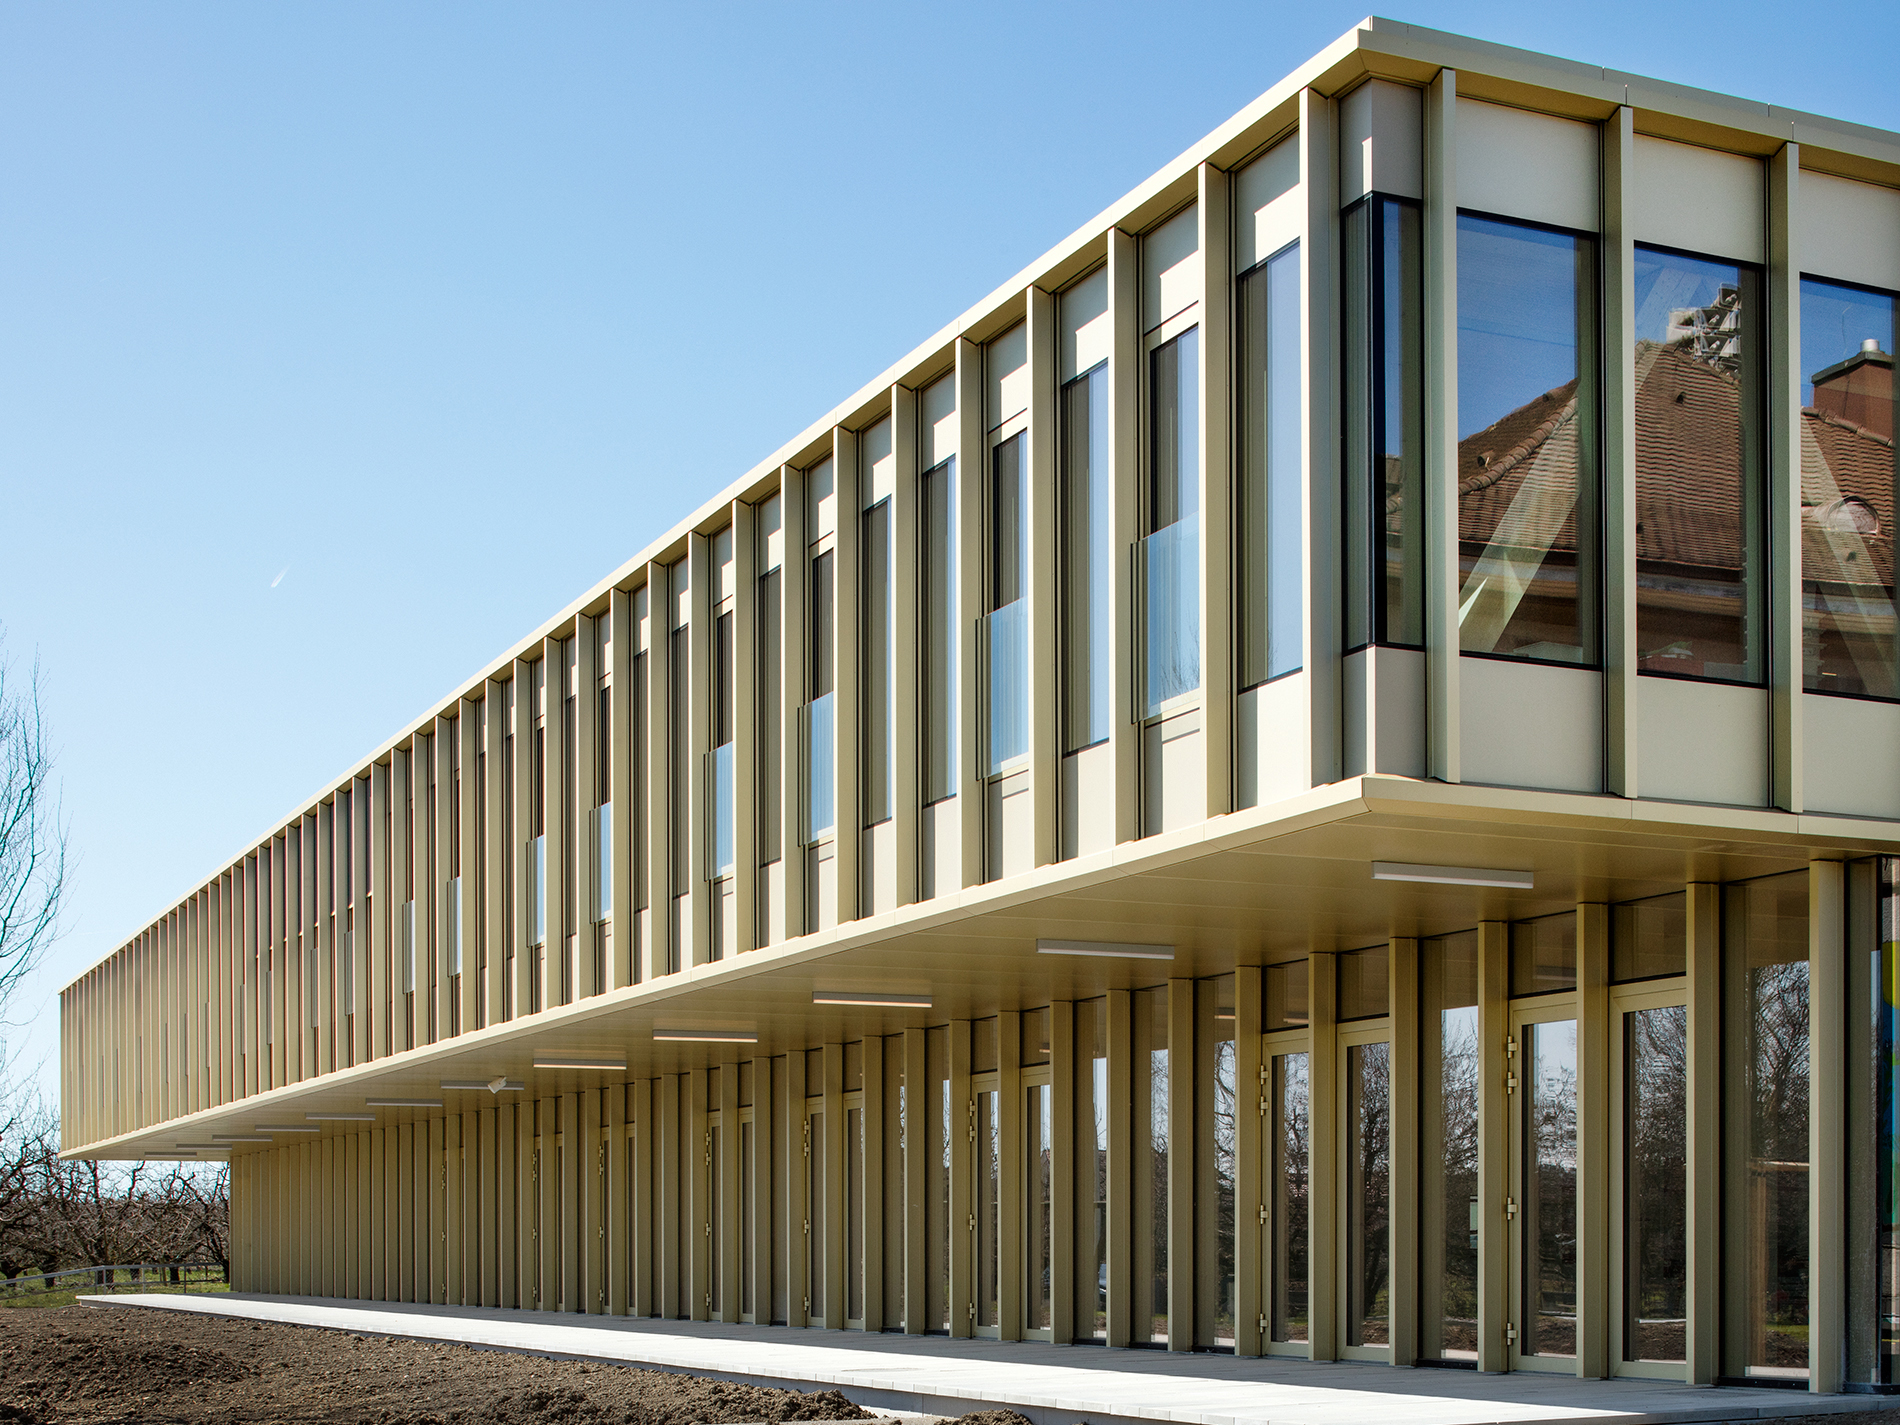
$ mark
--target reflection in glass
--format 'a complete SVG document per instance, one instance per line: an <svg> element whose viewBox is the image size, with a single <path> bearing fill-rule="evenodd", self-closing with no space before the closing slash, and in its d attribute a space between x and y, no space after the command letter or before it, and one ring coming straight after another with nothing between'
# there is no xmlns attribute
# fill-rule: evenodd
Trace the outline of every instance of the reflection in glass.
<svg viewBox="0 0 1900 1425"><path fill-rule="evenodd" d="M1025 1327L1034 1330L1048 1330L1052 1324L1051 1299L1053 1263L1053 1134L1051 1085L1030 1085L1026 1091L1026 1133L1029 1167L1028 1273Z"/></svg>
<svg viewBox="0 0 1900 1425"><path fill-rule="evenodd" d="M1682 1005L1632 1011L1625 1016L1625 1182L1624 1359L1631 1361L1680 1362L1686 1360L1686 1156L1687 1010Z"/></svg>
<svg viewBox="0 0 1900 1425"><path fill-rule="evenodd" d="M995 447L992 453L991 519L985 649L988 702L986 772L993 774L1028 751L1028 661L1026 579L1027 503L1026 434L1019 434Z"/></svg>
<svg viewBox="0 0 1900 1425"><path fill-rule="evenodd" d="M1200 687L1199 640L1200 618L1199 583L1199 334L1196 328L1155 349L1150 356L1151 449L1142 567L1146 612L1144 656L1146 668L1144 714L1153 714L1169 701Z"/></svg>
<svg viewBox="0 0 1900 1425"><path fill-rule="evenodd" d="M1097 999L1077 1006L1078 1057L1090 1067L1085 1079L1079 1075L1078 1087L1088 1095L1087 1103L1076 1105L1084 1152L1077 1171L1083 1175L1090 1216L1084 1227L1083 1250L1076 1255L1084 1277L1078 1284L1076 1339L1107 1341L1108 1249L1107 1189L1108 1119L1107 1000Z"/></svg>
<svg viewBox="0 0 1900 1425"><path fill-rule="evenodd" d="M953 456L920 475L919 619L921 646L920 670L922 793L925 804L951 797L956 792L956 635L957 623L956 526L956 461Z"/></svg>
<svg viewBox="0 0 1900 1425"><path fill-rule="evenodd" d="M1611 918L1611 979L1622 982L1684 974L1687 957L1687 902L1685 892L1674 893L1613 906Z"/></svg>
<svg viewBox="0 0 1900 1425"><path fill-rule="evenodd" d="M835 718L834 695L828 692L807 705L805 721L807 798L806 840L809 844L829 835L835 830Z"/></svg>
<svg viewBox="0 0 1900 1425"><path fill-rule="evenodd" d="M863 706L861 729L863 823L869 827L892 816L892 790L894 783L895 653L894 584L892 560L892 502L888 497L863 513L860 576L862 657L860 683Z"/></svg>
<svg viewBox="0 0 1900 1425"><path fill-rule="evenodd" d="M1530 1319L1517 1344L1523 1355L1568 1356L1576 1355L1577 1265L1577 1064L1576 1021L1562 1020L1525 1026L1522 1034L1524 1069L1522 1087L1522 1230L1523 1298Z"/></svg>
<svg viewBox="0 0 1900 1425"><path fill-rule="evenodd" d="M1199 981L1195 987L1197 1025L1196 1124L1196 1346L1233 1349L1236 1314L1235 1203L1237 1072L1235 1036L1234 975Z"/></svg>
<svg viewBox="0 0 1900 1425"><path fill-rule="evenodd" d="M1296 242L1255 267L1239 279L1239 482L1241 545L1236 573L1239 597L1241 689L1249 688L1297 670L1303 662L1302 420L1301 411L1302 368L1299 248Z"/></svg>
<svg viewBox="0 0 1900 1425"><path fill-rule="evenodd" d="M1725 1105L1724 1136L1727 1185L1724 1263L1736 1288L1730 1293L1731 1317L1725 1324L1726 1374L1804 1376L1808 1373L1809 1285L1809 992L1807 872L1797 872L1724 888Z"/></svg>
<svg viewBox="0 0 1900 1425"><path fill-rule="evenodd" d="M1390 1163L1389 1152L1390 1044L1382 1042L1347 1047L1348 1137L1348 1293L1347 1310L1348 1344L1355 1346L1389 1345L1390 1300L1389 1289Z"/></svg>
<svg viewBox="0 0 1900 1425"><path fill-rule="evenodd" d="M1132 998L1133 1059L1131 1116L1133 1237L1131 1257L1133 1318L1130 1337L1132 1344L1167 1343L1169 1323L1169 1099L1170 1079L1168 987L1136 991Z"/></svg>
<svg viewBox="0 0 1900 1425"><path fill-rule="evenodd" d="M1292 1028L1306 1028L1309 1023L1309 989L1310 959L1301 960L1267 966L1264 975L1265 1002L1262 1028L1267 1032Z"/></svg>
<svg viewBox="0 0 1900 1425"><path fill-rule="evenodd" d="M951 1136L958 1126L953 1116L949 1070L949 1027L937 1026L925 1030L926 1079L925 1208L925 1322L927 1331L941 1334L949 1330L950 1222Z"/></svg>
<svg viewBox="0 0 1900 1425"><path fill-rule="evenodd" d="M1510 992L1513 997L1574 989L1577 977L1576 916L1574 912L1561 913L1512 923L1510 929Z"/></svg>
<svg viewBox="0 0 1900 1425"><path fill-rule="evenodd" d="M1763 678L1762 367L1759 272L1752 268L1638 246L1635 250L1637 635L1639 671L1756 684Z"/></svg>
<svg viewBox="0 0 1900 1425"><path fill-rule="evenodd" d="M1894 295L1804 277L1801 284L1801 437L1802 603L1805 688L1815 691L1900 699L1900 618L1896 617L1893 541L1896 481L1894 353L1900 302Z"/></svg>
<svg viewBox="0 0 1900 1425"><path fill-rule="evenodd" d="M1271 1157L1269 1226L1271 1339L1276 1342L1301 1343L1308 1341L1308 1297L1310 1094L1307 1053L1302 1052L1272 1056L1274 1118L1269 1143Z"/></svg>
<svg viewBox="0 0 1900 1425"><path fill-rule="evenodd" d="M1388 1013L1390 988L1389 975L1389 946L1384 944L1337 955L1338 993L1338 1018L1342 1021L1380 1017Z"/></svg>
<svg viewBox="0 0 1900 1425"><path fill-rule="evenodd" d="M1374 195L1347 212L1343 224L1345 430L1346 644L1349 649L1372 643L1423 646L1424 566L1422 315L1419 208L1414 202Z"/></svg>
<svg viewBox="0 0 1900 1425"><path fill-rule="evenodd" d="M711 805L708 829L709 871L714 878L731 876L735 863L734 826L735 815L734 744L729 742L707 753L708 781L707 792Z"/></svg>
<svg viewBox="0 0 1900 1425"><path fill-rule="evenodd" d="M1429 1359L1477 1360L1478 1139L1479 1056L1478 949L1476 932L1464 932L1421 943L1423 1015L1421 1130L1423 1177L1421 1354Z"/></svg>
<svg viewBox="0 0 1900 1425"><path fill-rule="evenodd" d="M1108 738L1112 666L1113 507L1107 363L1102 363L1063 386L1063 579L1065 628L1064 752L1073 752Z"/></svg>
<svg viewBox="0 0 1900 1425"><path fill-rule="evenodd" d="M976 1287L977 1325L988 1329L1000 1325L1000 1127L997 1091L993 1089L975 1094L976 1118Z"/></svg>
<svg viewBox="0 0 1900 1425"><path fill-rule="evenodd" d="M1458 466L1460 567L1459 620L1462 651L1592 664L1597 658L1596 616L1598 475L1595 240L1588 236L1463 214L1458 218Z"/></svg>
<svg viewBox="0 0 1900 1425"><path fill-rule="evenodd" d="M807 1217L808 1224L805 1272L806 1276L806 1314L809 1321L822 1323L824 1317L826 1280L825 1227L826 1178L824 1144L824 1115L822 1111L808 1114L808 1128L811 1150L807 1156Z"/></svg>

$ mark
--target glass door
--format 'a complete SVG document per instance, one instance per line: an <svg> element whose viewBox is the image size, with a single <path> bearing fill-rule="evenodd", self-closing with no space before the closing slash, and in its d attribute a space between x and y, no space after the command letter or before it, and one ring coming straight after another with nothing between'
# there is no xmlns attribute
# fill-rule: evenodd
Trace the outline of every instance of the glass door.
<svg viewBox="0 0 1900 1425"><path fill-rule="evenodd" d="M825 1116L822 1096L811 1096L806 1099L805 1167L806 1183L805 1283L806 1289L804 1308L807 1325L822 1326L825 1320L827 1280L826 1271L825 1229L827 1200L826 1191Z"/></svg>
<svg viewBox="0 0 1900 1425"><path fill-rule="evenodd" d="M1612 1372L1622 1375L1684 1379L1686 1370L1687 1240L1687 994L1679 983L1666 988L1634 985L1614 991L1612 1089L1616 1118L1612 1172L1612 1220L1621 1224L1620 1244L1611 1257L1611 1292L1617 1305L1612 1322Z"/></svg>
<svg viewBox="0 0 1900 1425"><path fill-rule="evenodd" d="M1339 1049L1345 1120L1340 1142L1344 1158L1340 1180L1344 1192L1345 1278L1340 1299L1345 1318L1342 1357L1349 1359L1389 1360L1391 1312L1390 1277L1391 1168L1390 1149L1391 1058L1389 1020L1366 1025L1341 1027Z"/></svg>
<svg viewBox="0 0 1900 1425"><path fill-rule="evenodd" d="M1026 1339L1053 1340L1053 1191L1054 1137L1052 1089L1049 1068L1025 1069L1024 1079L1025 1177L1023 1334Z"/></svg>
<svg viewBox="0 0 1900 1425"><path fill-rule="evenodd" d="M1265 1352L1310 1358L1308 1242L1311 1113L1308 1040L1305 1031L1264 1035L1262 1060L1263 1178L1262 1280L1267 1284L1263 1312L1267 1321Z"/></svg>
<svg viewBox="0 0 1900 1425"><path fill-rule="evenodd" d="M975 1222L971 1240L974 1257L975 1310L974 1327L976 1336L1000 1337L1000 1093L997 1074L978 1075L973 1082L972 1123L975 1150L972 1156L976 1178L973 1196Z"/></svg>
<svg viewBox="0 0 1900 1425"><path fill-rule="evenodd" d="M863 1092L856 1091L843 1095L845 1122L844 1202L845 1248L845 1325L847 1329L864 1330L865 1195L864 1128Z"/></svg>
<svg viewBox="0 0 1900 1425"><path fill-rule="evenodd" d="M1577 1348L1577 1024L1571 996L1555 1002L1514 1009L1508 1053L1511 1094L1512 1175L1506 1214L1511 1223L1512 1312L1508 1333L1513 1369L1575 1372Z"/></svg>

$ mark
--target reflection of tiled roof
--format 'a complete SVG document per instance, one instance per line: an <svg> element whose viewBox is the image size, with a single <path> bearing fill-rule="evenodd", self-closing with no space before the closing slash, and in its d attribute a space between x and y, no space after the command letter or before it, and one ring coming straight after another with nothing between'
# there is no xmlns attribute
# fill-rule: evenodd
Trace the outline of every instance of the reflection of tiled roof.
<svg viewBox="0 0 1900 1425"><path fill-rule="evenodd" d="M1644 342L1637 348L1637 559L1645 565L1734 570L1738 563L1743 531L1737 480L1741 435L1740 387L1736 377L1698 360L1683 346ZM1553 537L1547 525L1560 514L1544 489L1541 511L1519 503L1527 480L1572 467L1578 446L1575 381L1537 397L1459 443L1460 540L1469 549L1490 543L1508 516L1533 540L1510 538L1511 544L1549 541L1549 548L1574 550L1575 521L1565 512ZM1853 423L1811 407L1803 409L1803 521L1808 570L1824 570L1853 551L1827 552L1816 541L1841 547L1840 531L1817 527L1816 510L1832 525L1853 529L1849 516L1834 515L1842 499L1866 503L1877 532L1848 535L1865 547L1879 584L1892 580L1896 467L1893 441Z"/></svg>

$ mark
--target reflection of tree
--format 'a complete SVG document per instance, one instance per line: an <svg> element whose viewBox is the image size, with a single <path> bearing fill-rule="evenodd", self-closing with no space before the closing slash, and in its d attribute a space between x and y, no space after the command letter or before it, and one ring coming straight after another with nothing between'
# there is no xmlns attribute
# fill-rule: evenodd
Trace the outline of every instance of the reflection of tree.
<svg viewBox="0 0 1900 1425"><path fill-rule="evenodd" d="M1378 1043L1355 1046L1349 1052L1353 1131L1352 1156L1353 1180L1350 1207L1356 1218L1350 1237L1354 1256L1352 1277L1353 1297L1349 1319L1357 1334L1353 1344L1382 1344L1387 1340L1389 1247L1389 1165L1390 1045Z"/></svg>
<svg viewBox="0 0 1900 1425"><path fill-rule="evenodd" d="M1806 1365L1806 1328L1808 1320L1808 1167L1809 1119L1808 964L1805 959L1750 968L1747 972L1749 1105L1749 1213L1751 1220L1751 1289L1763 1328L1752 1365Z"/></svg>
<svg viewBox="0 0 1900 1425"><path fill-rule="evenodd" d="M1526 1227L1535 1248L1533 1288L1539 1327L1532 1349L1540 1353L1575 1354L1577 1105L1576 1030L1574 1020L1531 1026L1526 1035L1526 1052L1529 1057L1527 1124L1535 1167L1534 1179L1527 1184Z"/></svg>
<svg viewBox="0 0 1900 1425"><path fill-rule="evenodd" d="M1447 1009L1440 1014L1441 1159L1443 1176L1442 1275L1440 1290L1444 1351L1476 1351L1477 1250L1471 1207L1477 1195L1478 1136L1478 1107L1480 1072L1478 1017L1476 1006Z"/></svg>
<svg viewBox="0 0 1900 1425"><path fill-rule="evenodd" d="M1310 1128L1310 1092L1307 1054L1297 1053L1275 1058L1277 1106L1276 1169L1274 1340L1301 1341L1307 1340L1308 1294L1308 1247Z"/></svg>
<svg viewBox="0 0 1900 1425"><path fill-rule="evenodd" d="M1629 1095L1626 1147L1628 1183L1627 1206L1629 1249L1626 1292L1630 1339L1626 1340L1626 1356L1638 1360L1682 1360L1685 1343L1682 1321L1686 1313L1686 1115L1687 1013L1681 1005L1632 1012L1627 1018Z"/></svg>
<svg viewBox="0 0 1900 1425"><path fill-rule="evenodd" d="M1168 1202L1170 1144L1168 1118L1170 1066L1168 1050L1158 1048L1149 1053L1149 1148L1151 1217L1149 1225L1152 1257L1151 1292L1152 1339L1165 1339L1167 1332L1169 1257Z"/></svg>
<svg viewBox="0 0 1900 1425"><path fill-rule="evenodd" d="M1217 1339L1231 1341L1234 1333L1236 1112L1237 1096L1235 1046L1232 1040L1220 1040L1214 1044L1213 1105L1213 1155L1215 1206L1217 1284L1214 1329Z"/></svg>

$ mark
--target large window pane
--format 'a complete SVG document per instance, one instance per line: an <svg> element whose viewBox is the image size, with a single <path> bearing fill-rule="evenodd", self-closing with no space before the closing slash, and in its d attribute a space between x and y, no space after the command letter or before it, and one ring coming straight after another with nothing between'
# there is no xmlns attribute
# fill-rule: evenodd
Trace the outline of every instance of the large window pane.
<svg viewBox="0 0 1900 1425"><path fill-rule="evenodd" d="M1896 482L1894 350L1900 302L1894 295L1808 278L1801 282L1803 639L1805 685L1808 690L1900 699L1900 618L1896 618L1893 540Z"/></svg>
<svg viewBox="0 0 1900 1425"><path fill-rule="evenodd" d="M1624 1359L1632 1361L1685 1361L1687 1281L1686 1226L1687 1181L1686 1158L1687 1010L1682 1005L1633 1011L1625 1017L1625 1182Z"/></svg>
<svg viewBox="0 0 1900 1425"><path fill-rule="evenodd" d="M1199 981L1196 985L1196 1128L1195 1132L1197 1347L1232 1349L1235 1343L1237 1289L1235 1247L1236 1117L1238 1093L1233 975Z"/></svg>
<svg viewBox="0 0 1900 1425"><path fill-rule="evenodd" d="M861 1106L846 1108L846 1150L845 1217L846 1243L846 1319L862 1322L864 1314L864 1135L863 1110Z"/></svg>
<svg viewBox="0 0 1900 1425"><path fill-rule="evenodd" d="M1107 364L1102 363L1063 387L1063 567L1065 656L1063 752L1071 752L1108 738L1112 668L1112 485Z"/></svg>
<svg viewBox="0 0 1900 1425"><path fill-rule="evenodd" d="M1430 1359L1477 1360L1478 1104L1480 1079L1477 934L1469 931L1425 941L1421 944L1422 1038L1421 1150L1423 1159L1421 1254L1421 1355Z"/></svg>
<svg viewBox="0 0 1900 1425"><path fill-rule="evenodd" d="M1458 221L1459 622L1461 650L1582 664L1597 660L1598 432L1596 390L1596 243L1591 237L1463 214Z"/></svg>
<svg viewBox="0 0 1900 1425"><path fill-rule="evenodd" d="M941 1025L925 1030L926 1079L924 1104L925 1144L925 1329L932 1333L947 1333L950 1325L949 1289L950 1241L951 1134L955 1131L949 1073L949 1028Z"/></svg>
<svg viewBox="0 0 1900 1425"><path fill-rule="evenodd" d="M997 1089L976 1092L976 1307L976 1326L995 1329L1000 1323L1000 1151L1001 1147L998 1093Z"/></svg>
<svg viewBox="0 0 1900 1425"><path fill-rule="evenodd" d="M829 551L812 559L810 567L808 655L808 686L810 701L806 710L806 835L809 842L831 833L835 826L835 709L833 700L834 672L834 557Z"/></svg>
<svg viewBox="0 0 1900 1425"><path fill-rule="evenodd" d="M1105 1342L1107 1334L1108 1200L1107 1160L1109 1115L1107 1041L1107 1000L1099 998L1076 1005L1078 1106L1076 1111L1078 1155L1076 1167L1080 1216L1077 1258L1078 1273L1075 1339Z"/></svg>
<svg viewBox="0 0 1900 1425"><path fill-rule="evenodd" d="M1296 243L1247 272L1240 280L1240 497L1241 547L1236 574L1240 613L1239 645L1241 688L1251 687L1299 669L1303 660L1304 565L1302 523L1302 338L1299 251Z"/></svg>
<svg viewBox="0 0 1900 1425"><path fill-rule="evenodd" d="M716 618L713 629L712 666L711 749L708 755L708 806L709 872L714 877L731 876L734 866L734 825L737 810L734 781L734 741L736 730L734 676L735 641L734 616L729 612Z"/></svg>
<svg viewBox="0 0 1900 1425"><path fill-rule="evenodd" d="M1678 975L1685 972L1687 952L1687 900L1685 892L1679 892L1613 906L1611 921L1611 978L1620 982Z"/></svg>
<svg viewBox="0 0 1900 1425"><path fill-rule="evenodd" d="M1807 874L1800 872L1727 887L1724 899L1725 1099L1724 1130L1726 1184L1724 1261L1732 1286L1724 1335L1727 1375L1807 1376L1808 1369L1809 1294L1809 994Z"/></svg>
<svg viewBox="0 0 1900 1425"><path fill-rule="evenodd" d="M1524 1355L1575 1356L1577 1338L1577 1039L1574 1019L1527 1025L1523 1032L1524 1075L1521 1090L1523 1294L1528 1321L1518 1341Z"/></svg>
<svg viewBox="0 0 1900 1425"><path fill-rule="evenodd" d="M782 815L782 759L781 580L780 570L774 568L758 581L757 666L757 773L758 857L760 865L768 865L781 859Z"/></svg>
<svg viewBox="0 0 1900 1425"><path fill-rule="evenodd" d="M1137 991L1133 997L1133 1098L1130 1123L1133 1157L1132 1323L1131 1344L1167 1344L1169 1317L1169 1098L1170 1078L1168 987Z"/></svg>
<svg viewBox="0 0 1900 1425"><path fill-rule="evenodd" d="M1275 1343L1303 1343L1309 1340L1309 1269L1310 1086L1307 1053L1299 1052L1272 1056L1272 1124L1269 1173L1270 1335Z"/></svg>
<svg viewBox="0 0 1900 1425"><path fill-rule="evenodd" d="M1346 571L1346 633L1348 649L1375 643L1422 647L1424 611L1423 402L1421 256L1418 206L1405 200L1372 196L1349 211L1343 222Z"/></svg>
<svg viewBox="0 0 1900 1425"><path fill-rule="evenodd" d="M1514 997L1574 989L1577 981L1576 916L1574 912L1561 912L1556 914L1512 923L1510 930L1510 992Z"/></svg>
<svg viewBox="0 0 1900 1425"><path fill-rule="evenodd" d="M868 827L892 816L892 784L894 772L894 683L891 675L894 661L894 589L891 560L891 502L886 498L862 516L862 599L861 632L864 653L860 673L863 702L861 721L863 822Z"/></svg>
<svg viewBox="0 0 1900 1425"><path fill-rule="evenodd" d="M955 794L956 614L955 457L926 470L922 477L920 588L922 732L922 795L926 804Z"/></svg>
<svg viewBox="0 0 1900 1425"><path fill-rule="evenodd" d="M1029 1175L1027 1235L1028 1239L1025 1326L1033 1330L1048 1330L1052 1327L1051 1294L1053 1282L1053 1187L1054 1145L1051 1091L1050 1084L1028 1086L1025 1101L1027 1162Z"/></svg>
<svg viewBox="0 0 1900 1425"><path fill-rule="evenodd" d="M1636 347L1637 635L1639 672L1758 684L1764 667L1760 279L1753 268L1637 246L1635 254Z"/></svg>
<svg viewBox="0 0 1900 1425"><path fill-rule="evenodd" d="M1150 355L1150 463L1143 547L1143 586L1145 603L1145 713L1152 714L1169 701L1200 687L1199 634L1199 334L1196 328L1156 348Z"/></svg>
<svg viewBox="0 0 1900 1425"><path fill-rule="evenodd" d="M1347 1047L1348 1138L1347 1307L1348 1345L1381 1346L1389 1344L1390 1301L1389 1284L1390 1178L1390 1044L1382 1042Z"/></svg>
<svg viewBox="0 0 1900 1425"><path fill-rule="evenodd" d="M1019 434L997 445L992 453L985 651L988 700L986 773L993 774L1028 752L1027 541L1027 503L1026 434Z"/></svg>

